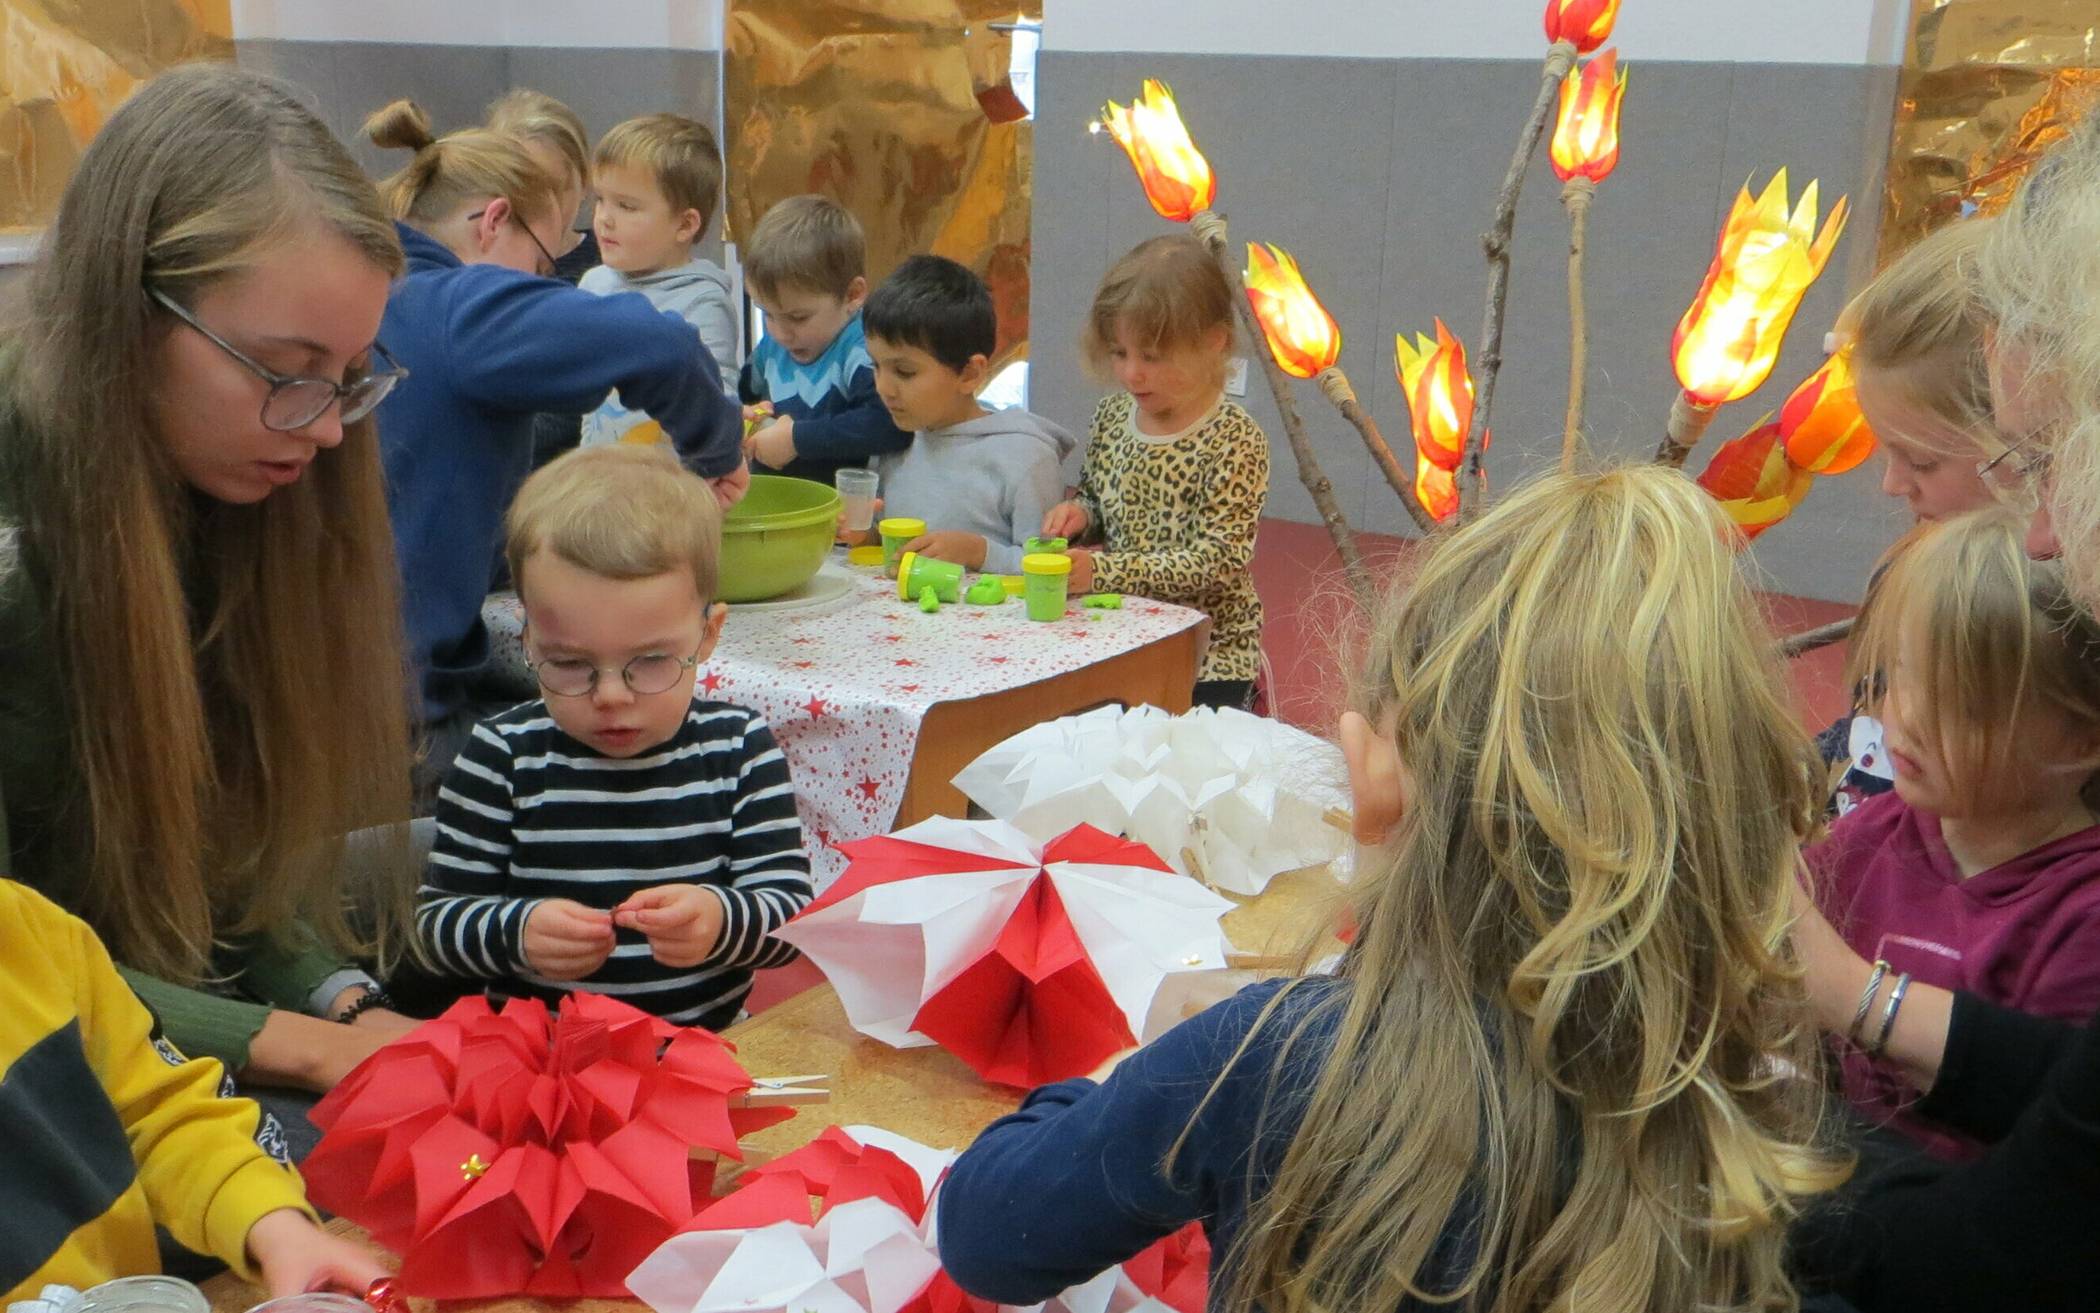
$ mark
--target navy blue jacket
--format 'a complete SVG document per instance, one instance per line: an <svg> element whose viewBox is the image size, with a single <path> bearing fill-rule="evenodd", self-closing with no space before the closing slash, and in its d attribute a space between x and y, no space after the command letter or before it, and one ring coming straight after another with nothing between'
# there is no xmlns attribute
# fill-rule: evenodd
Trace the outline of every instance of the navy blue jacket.
<svg viewBox="0 0 2100 1313"><path fill-rule="evenodd" d="M861 315L856 311L818 358L805 364L797 361L769 335L762 336L741 373L739 390L745 402L769 401L776 415L793 417L796 458L777 473L830 484L838 467L868 465L870 457L906 450L914 435L897 427L876 392L873 361L867 348Z"/></svg>
<svg viewBox="0 0 2100 1313"><path fill-rule="evenodd" d="M405 225L397 225L409 268L390 293L379 337L409 373L377 411L389 507L402 576L405 629L427 723L459 709L489 655L480 613L500 551L502 518L531 466L535 413L583 414L595 409L612 389L659 421L685 463L706 478L731 473L742 463L739 408L722 393L719 369L684 319L659 312L640 294L598 296L549 279L490 264L464 264L439 242Z"/></svg>
<svg viewBox="0 0 2100 1313"><path fill-rule="evenodd" d="M993 1123L957 1161L939 1192L938 1233L941 1263L968 1293L1007 1304L1034 1305L1093 1277L1193 1221L1202 1221L1213 1248L1213 1274L1281 1163L1332 1041L1339 1008L1321 1008L1294 1053L1261 1139L1255 1137L1280 1049L1304 1012L1348 986L1343 981L1314 979L1298 986L1262 1029L1198 1117L1197 1110L1283 981L1258 983L1178 1026L1125 1060L1101 1086L1083 1078L1042 1087L1030 1094L1019 1111ZM1431 1259L1446 1273L1468 1258L1463 1227ZM1161 1165L1185 1127L1191 1130L1171 1173ZM1425 1271L1430 1289L1449 1289L1452 1282Z"/></svg>

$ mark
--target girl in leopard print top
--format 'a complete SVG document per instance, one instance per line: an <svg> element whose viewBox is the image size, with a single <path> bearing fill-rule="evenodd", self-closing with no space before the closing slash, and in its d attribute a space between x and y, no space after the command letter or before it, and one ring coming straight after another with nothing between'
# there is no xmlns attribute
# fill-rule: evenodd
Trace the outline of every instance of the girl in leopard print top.
<svg viewBox="0 0 2100 1313"><path fill-rule="evenodd" d="M1093 544L1072 550L1074 589L1128 592L1201 609L1213 620L1209 645L1198 672L1197 704L1247 706L1260 661L1261 606L1248 569L1268 485L1269 458L1267 437L1245 410L1222 395L1233 308L1227 281L1198 239L1179 233L1143 242L1111 267L1095 297L1082 345L1093 373L1123 389L1098 406L1077 497L1050 509L1043 532Z"/></svg>

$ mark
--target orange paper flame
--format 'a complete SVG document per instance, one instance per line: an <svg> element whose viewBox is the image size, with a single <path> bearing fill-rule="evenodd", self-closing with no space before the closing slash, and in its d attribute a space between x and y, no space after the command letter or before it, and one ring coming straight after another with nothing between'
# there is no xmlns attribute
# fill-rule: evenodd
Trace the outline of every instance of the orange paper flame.
<svg viewBox="0 0 2100 1313"><path fill-rule="evenodd" d="M1428 459L1418 450L1416 460L1415 495L1426 512L1438 523L1448 522L1457 512L1459 500L1454 473Z"/></svg>
<svg viewBox="0 0 2100 1313"><path fill-rule="evenodd" d="M1615 48L1602 53L1561 84L1558 117L1549 152L1555 174L1564 182L1579 176L1600 183L1612 172L1618 160L1620 111L1626 85L1626 74L1617 70Z"/></svg>
<svg viewBox="0 0 2100 1313"><path fill-rule="evenodd" d="M1566 41L1575 45L1578 53L1587 54L1596 50L1610 38L1619 7L1619 0L1548 0L1544 16L1545 35L1550 42Z"/></svg>
<svg viewBox="0 0 2100 1313"><path fill-rule="evenodd" d="M1127 108L1110 101L1103 110L1101 123L1125 150L1152 206L1163 218L1186 223L1195 213L1210 208L1215 194L1215 180L1207 160L1194 145L1184 125L1169 87L1155 79L1145 80L1140 98Z"/></svg>
<svg viewBox="0 0 2100 1313"><path fill-rule="evenodd" d="M1719 447L1696 481L1711 494L1748 542L1786 518L1809 492L1815 476L1790 464L1778 425L1767 415L1754 430Z"/></svg>
<svg viewBox="0 0 2100 1313"><path fill-rule="evenodd" d="M1824 267L1847 219L1848 201L1841 197L1817 232L1818 184L1811 180L1796 207L1788 211L1786 170L1782 168L1754 201L1745 185L1733 205L1702 287L1678 325L1673 340L1673 364L1680 384L1691 401L1710 407L1745 396L1765 382L1775 362L1784 334L1803 296Z"/></svg>
<svg viewBox="0 0 2100 1313"><path fill-rule="evenodd" d="M1849 354L1843 351L1834 354L1790 395L1780 411L1779 428L1788 459L1793 466L1819 476L1845 473L1863 463L1876 449L1876 439L1858 404Z"/></svg>
<svg viewBox="0 0 2100 1313"><path fill-rule="evenodd" d="M1473 415L1474 389L1467 367L1465 349L1438 318L1434 343L1420 333L1412 346L1403 335L1396 335L1396 374L1410 410L1411 427L1420 457L1446 471L1457 470Z"/></svg>
<svg viewBox="0 0 2100 1313"><path fill-rule="evenodd" d="M1249 243L1245 280L1248 299L1277 365L1286 373L1298 378L1311 378L1335 364L1343 345L1339 326L1308 287L1293 257L1274 245Z"/></svg>

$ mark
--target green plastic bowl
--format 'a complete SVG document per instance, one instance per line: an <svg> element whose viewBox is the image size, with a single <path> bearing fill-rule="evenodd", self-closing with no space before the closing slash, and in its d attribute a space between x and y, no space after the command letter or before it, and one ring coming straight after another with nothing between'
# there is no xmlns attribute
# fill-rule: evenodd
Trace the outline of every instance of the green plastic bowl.
<svg viewBox="0 0 2100 1313"><path fill-rule="evenodd" d="M732 603L764 601L789 593L809 580L821 566L833 542L843 500L833 487L803 479L754 473L747 494L724 517L718 587L720 600Z"/></svg>

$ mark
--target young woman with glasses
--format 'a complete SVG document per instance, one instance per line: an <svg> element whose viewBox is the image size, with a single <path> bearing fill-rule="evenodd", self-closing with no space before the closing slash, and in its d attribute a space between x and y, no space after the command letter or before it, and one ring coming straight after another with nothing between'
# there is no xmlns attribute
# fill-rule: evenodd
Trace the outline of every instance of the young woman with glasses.
<svg viewBox="0 0 2100 1313"><path fill-rule="evenodd" d="M418 807L427 809L446 767L479 720L514 701L484 687L490 645L480 615L499 553L502 514L531 468L535 413L588 413L612 391L658 420L685 464L710 480L725 506L739 497L749 478L741 452L740 407L722 393L719 370L687 323L658 312L640 295L597 297L549 277L571 238L559 184L513 135L476 127L434 137L425 113L411 102L396 100L364 125L375 144L414 151L411 162L381 185L407 255L408 271L390 295L381 335L409 374L379 413L388 498L403 582L409 654L420 683L419 715L426 746L416 774Z"/></svg>
<svg viewBox="0 0 2100 1313"><path fill-rule="evenodd" d="M194 66L156 78L116 112L83 154L33 272L22 313L0 339L0 862L93 926L184 1053L217 1057L245 1084L322 1090L405 1025L357 965L401 934L411 873L404 848L389 887L360 894L373 915L351 924L339 857L345 833L405 821L409 808L396 574L370 412L404 375L377 340L388 286L403 257L377 195L343 148L283 85L224 66Z"/></svg>

